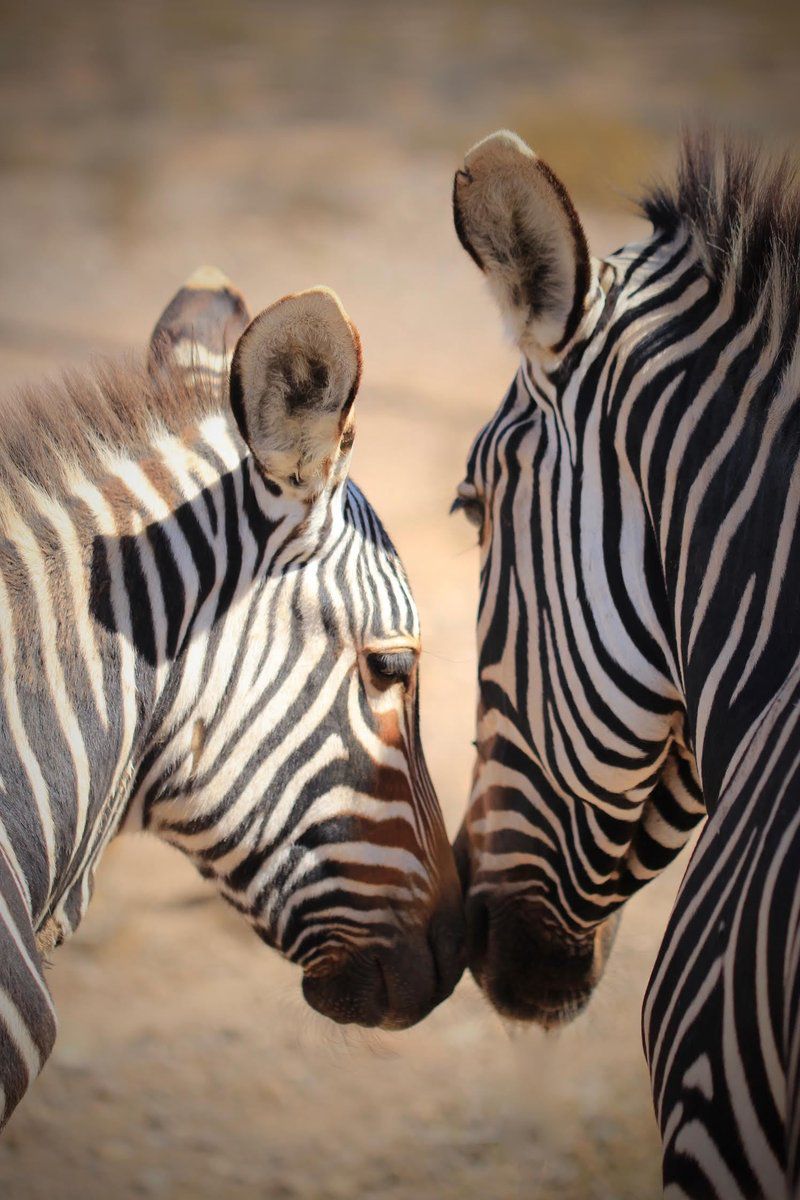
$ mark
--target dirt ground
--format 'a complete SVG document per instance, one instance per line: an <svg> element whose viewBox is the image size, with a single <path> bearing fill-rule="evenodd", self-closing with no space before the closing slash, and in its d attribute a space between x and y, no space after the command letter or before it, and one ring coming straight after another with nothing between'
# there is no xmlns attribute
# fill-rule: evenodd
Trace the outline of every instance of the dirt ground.
<svg viewBox="0 0 800 1200"><path fill-rule="evenodd" d="M796 13L747 4L672 6L648 39L631 4L575 5L571 16L541 3L407 5L399 22L389 4L172 3L0 5L5 32L0 53L0 382L4 390L92 355L142 346L162 305L199 262L216 262L242 287L255 308L318 281L336 287L363 336L365 363L353 473L384 519L406 562L424 622L423 733L449 830L457 829L467 792L474 689L473 627L478 563L470 527L446 514L472 437L508 384L515 366L476 271L456 243L449 217L450 178L460 152L490 128L513 124L548 155L581 200L592 247L601 253L645 231L621 195L670 160L680 117L699 112L758 131L797 137ZM286 1200L645 1200L658 1194L658 1148L639 1036L640 1001L682 865L629 905L606 977L585 1016L558 1035L504 1026L466 977L451 1000L420 1026L400 1035L343 1034L303 1006L297 971L263 948L175 853L144 837L115 842L101 868L94 905L74 941L58 953L50 978L61 1020L55 1055L0 1142L0 1194L13 1200L149 1197Z"/></svg>

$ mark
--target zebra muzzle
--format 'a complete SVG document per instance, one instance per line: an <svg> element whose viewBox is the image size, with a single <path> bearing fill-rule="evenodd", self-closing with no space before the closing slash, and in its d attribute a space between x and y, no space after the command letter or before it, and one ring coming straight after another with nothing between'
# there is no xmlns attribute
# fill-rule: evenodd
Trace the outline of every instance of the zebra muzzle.
<svg viewBox="0 0 800 1200"><path fill-rule="evenodd" d="M574 1018L585 1008L603 972L618 923L616 916L607 920L586 936L570 938L563 932L555 933L551 923L535 904L507 903L482 893L470 897L467 904L468 945L469 966L476 980L501 1015L517 1020L536 1022L546 1027L558 1026Z"/></svg>
<svg viewBox="0 0 800 1200"><path fill-rule="evenodd" d="M436 911L427 928L413 934L402 933L393 944L376 946L372 951L360 949L340 959L335 968L322 974L304 974L303 993L311 1007L338 1023L395 1030L409 1027L419 1021L451 994L466 965L463 918L460 907L443 906Z"/></svg>

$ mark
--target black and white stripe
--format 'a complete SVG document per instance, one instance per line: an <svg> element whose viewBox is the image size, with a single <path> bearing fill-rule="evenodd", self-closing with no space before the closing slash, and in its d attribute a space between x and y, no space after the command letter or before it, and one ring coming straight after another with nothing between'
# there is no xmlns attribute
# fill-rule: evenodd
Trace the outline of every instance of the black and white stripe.
<svg viewBox="0 0 800 1200"><path fill-rule="evenodd" d="M94 870L105 845L120 830L149 830L183 850L268 943L302 967L307 999L337 1020L396 1027L416 1021L451 990L461 970L461 903L452 858L419 742L417 704L418 617L402 566L374 511L347 475L358 364L357 337L332 294L319 290L284 300L250 325L240 340L259 363L257 376L245 378L241 399L248 408L246 442L229 407L224 369L247 321L243 303L223 278L207 274L192 280L165 312L154 337L149 370L105 371L90 381L73 380L64 391L23 396L0 437L0 777L0 1080L5 1120L53 1047L55 1019L42 971L43 956L77 928L90 898ZM277 443L292 467L285 478L266 469Z"/></svg>
<svg viewBox="0 0 800 1200"><path fill-rule="evenodd" d="M619 905L674 857L706 811L709 816L682 886L644 1002L644 1038L664 1145L664 1180L668 1196L777 1197L800 1194L800 1027L798 1022L800 921L798 786L800 689L800 468L800 198L787 167L765 168L753 153L700 138L686 142L677 188L652 194L645 203L653 236L592 266L579 323L562 348L539 339L543 319L522 286L535 269L569 293L573 266L558 189L546 188L534 157L512 135L499 135L473 150L456 182L457 224L506 308L524 355L506 399L473 446L457 502L481 527L478 753L473 791L458 847L467 881L472 968L500 1010L552 1024L581 1009L602 971ZM553 282L539 302L551 319L559 293Z"/></svg>

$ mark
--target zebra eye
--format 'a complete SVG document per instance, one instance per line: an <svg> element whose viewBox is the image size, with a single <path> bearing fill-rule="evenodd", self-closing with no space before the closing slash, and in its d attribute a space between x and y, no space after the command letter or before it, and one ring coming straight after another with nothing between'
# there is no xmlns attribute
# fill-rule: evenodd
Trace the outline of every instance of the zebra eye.
<svg viewBox="0 0 800 1200"><path fill-rule="evenodd" d="M473 497L459 494L452 503L450 510L451 514L457 511L462 511L468 521L478 529L482 529L484 518L484 512L483 503L477 496Z"/></svg>
<svg viewBox="0 0 800 1200"><path fill-rule="evenodd" d="M380 687L385 687L395 682L407 682L412 674L416 660L416 654L411 649L397 649L368 653L366 659L369 670L375 684Z"/></svg>

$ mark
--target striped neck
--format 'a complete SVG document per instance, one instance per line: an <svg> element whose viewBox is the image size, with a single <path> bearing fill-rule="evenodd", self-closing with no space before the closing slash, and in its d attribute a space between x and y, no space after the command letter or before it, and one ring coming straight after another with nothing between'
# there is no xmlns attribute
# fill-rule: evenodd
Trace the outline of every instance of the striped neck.
<svg viewBox="0 0 800 1200"><path fill-rule="evenodd" d="M795 440L791 430L798 406L796 320L765 290L754 308L738 304L735 275L714 287L692 242L682 230L676 236L656 238L609 260L616 278L599 332L577 345L554 373L528 363L521 377L534 402L552 406L567 435L578 439L588 406L594 405L600 445L614 444L614 461L604 467L617 473L622 499L622 567L638 600L638 618L645 623L686 714L687 735L697 758L707 804L712 808L739 751L800 659L800 623L789 600L793 579L800 583L800 560L793 542L799 504L794 480Z"/></svg>
<svg viewBox="0 0 800 1200"><path fill-rule="evenodd" d="M27 891L36 928L54 921L59 940L77 927L90 897L94 865L129 805L126 824L133 828L149 825L149 806L187 781L237 664L243 630L253 617L252 600L255 583L307 554L324 532L302 504L270 495L227 416L210 414L189 435L156 435L150 454L135 460L123 454L109 454L105 470L90 479L73 471L64 494L50 497L36 490L37 526L34 533L5 505L6 553L17 571L3 573L2 638L4 664L17 663L13 679L6 674L7 707L16 704L24 771L36 822L24 803L3 810L3 844Z"/></svg>

